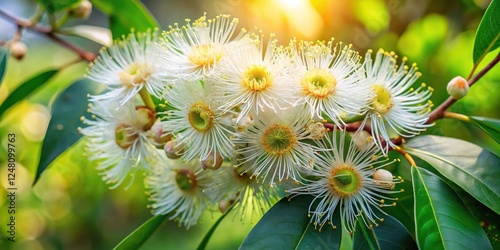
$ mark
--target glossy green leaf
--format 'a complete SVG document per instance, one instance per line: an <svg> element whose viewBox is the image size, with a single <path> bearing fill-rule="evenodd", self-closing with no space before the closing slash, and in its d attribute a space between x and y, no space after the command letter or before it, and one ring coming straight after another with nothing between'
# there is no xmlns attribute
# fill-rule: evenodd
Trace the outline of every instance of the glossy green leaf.
<svg viewBox="0 0 500 250"><path fill-rule="evenodd" d="M10 94L0 106L0 118L4 113L4 112L19 101L21 100L46 83L46 82L58 72L58 70L50 70L37 75L21 84L21 85Z"/></svg>
<svg viewBox="0 0 500 250"><path fill-rule="evenodd" d="M500 214L500 186L498 182L500 179L500 158L476 145L462 140L451 138L436 136L420 136L411 140L406 144L405 149L410 154L418 157L432 165L439 173L459 186L469 193L478 200L496 212Z"/></svg>
<svg viewBox="0 0 500 250"><path fill-rule="evenodd" d="M329 225L325 225L321 231L315 230L308 216L308 209L313 197L306 195L301 195L293 198L289 202L288 198L284 198L269 210L251 231L240 247L240 249L317 249L339 249L341 241L342 230L340 228L334 229ZM340 221L339 217L339 212L337 211L335 221Z"/></svg>
<svg viewBox="0 0 500 250"><path fill-rule="evenodd" d="M419 248L424 250L429 249L435 250L442 249L480 249L484 250L493 249L485 233L473 216L449 186L437 176L430 172L422 168L416 167L412 167L411 171L412 177L415 202L415 219L416 237Z"/></svg>
<svg viewBox="0 0 500 250"><path fill-rule="evenodd" d="M500 46L500 0L492 0L483 17L479 25L476 35L474 45L473 56L473 60L475 64L479 63L486 54L494 50Z"/></svg>
<svg viewBox="0 0 500 250"><path fill-rule="evenodd" d="M1 86L5 72L7 63L7 54L8 56L7 50L1 49L0 50L0 86Z"/></svg>
<svg viewBox="0 0 500 250"><path fill-rule="evenodd" d="M482 117L471 116L470 118L472 123L477 126L485 132L490 136L496 141L500 144L500 120L490 118Z"/></svg>
<svg viewBox="0 0 500 250"><path fill-rule="evenodd" d="M77 36L85 38L100 44L107 47L111 46L113 42L112 39L111 32L109 29L96 26L84 25L77 25L68 28L60 29L60 33L67 35Z"/></svg>
<svg viewBox="0 0 500 250"><path fill-rule="evenodd" d="M164 224L168 219L168 215L158 215L149 219L120 242L114 249L117 250L138 249L141 246Z"/></svg>
<svg viewBox="0 0 500 250"><path fill-rule="evenodd" d="M358 220L356 227L353 240L354 244L354 249L364 250L365 249L400 249L404 250L411 249L417 249L416 243L403 225L395 218L389 215L383 215L384 221L378 224L378 226L370 229L364 224L362 220Z"/></svg>
<svg viewBox="0 0 500 250"><path fill-rule="evenodd" d="M451 184L452 189L454 190L469 210L480 224L483 229L488 237L494 249L500 249L500 216L490 209L479 202L474 198L462 189L456 185Z"/></svg>
<svg viewBox="0 0 500 250"><path fill-rule="evenodd" d="M95 83L88 80L81 80L74 83L61 94L55 102L52 108L52 114L42 146L40 159L35 178L34 183L36 183L43 172L59 155L65 151L79 139L81 135L78 131L78 127L82 127L81 117L87 114L88 105L87 94L96 94L101 91L103 87Z"/></svg>
<svg viewBox="0 0 500 250"><path fill-rule="evenodd" d="M45 10L50 13L54 13L60 11L73 5L82 0L38 0Z"/></svg>
<svg viewBox="0 0 500 250"><path fill-rule="evenodd" d="M144 5L139 0L93 0L94 5L105 13L109 15L110 21L110 30L111 30L113 39L119 38L123 35L129 34L132 28L138 31L144 32L149 29L160 27L158 23Z"/></svg>

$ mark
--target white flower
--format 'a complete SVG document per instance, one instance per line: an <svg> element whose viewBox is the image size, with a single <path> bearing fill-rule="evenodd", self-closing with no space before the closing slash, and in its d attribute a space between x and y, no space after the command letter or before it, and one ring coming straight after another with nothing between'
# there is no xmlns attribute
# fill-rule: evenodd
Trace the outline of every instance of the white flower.
<svg viewBox="0 0 500 250"><path fill-rule="evenodd" d="M153 204L151 206L153 215L167 214L171 214L170 220L176 219L181 224L188 228L195 224L203 213L211 201L207 191L213 183L212 175L213 171L205 171L201 168L201 164L196 160L187 162L180 160L174 160L163 157L162 161L156 165L146 179L145 184L149 191L150 200Z"/></svg>
<svg viewBox="0 0 500 250"><path fill-rule="evenodd" d="M162 70L166 76L174 81L191 80L201 80L211 73L216 66L225 55L224 47L230 42L238 23L238 19L230 19L229 15L219 15L212 19L207 19L205 15L191 24L188 20L187 26L179 27L176 23L168 32L164 32L162 42L161 60ZM242 32L233 40L237 41L244 32Z"/></svg>
<svg viewBox="0 0 500 250"><path fill-rule="evenodd" d="M159 74L158 63L158 58L152 53L157 37L157 32L135 33L133 31L123 40L118 42L111 47L102 50L97 60L91 64L91 68L89 69L88 78L106 85L111 90L99 96L93 96L92 99L97 100L106 100L118 102L122 105L131 99L144 88L150 93L159 98L160 98L166 86Z"/></svg>
<svg viewBox="0 0 500 250"><path fill-rule="evenodd" d="M416 63L409 67L405 65L407 58L403 58L403 61L400 66L396 65L397 56L393 52L389 53L379 49L374 61L371 56L372 51L368 50L365 58L366 80L366 84L371 87L374 94L374 98L371 102L371 109L367 113L363 124L370 123L373 137L375 142L382 150L386 154L389 149L395 147L394 143L390 140L392 133L405 137L413 137L432 125L426 124L430 110L432 106L432 102L428 100L434 90L423 83L416 89L411 88L411 86L421 74L417 70Z"/></svg>
<svg viewBox="0 0 500 250"><path fill-rule="evenodd" d="M315 147L305 142L306 139L312 139L307 128L310 122L310 118L303 108L295 107L276 114L272 111L268 111L267 113L261 112L260 116L256 117L253 123L244 129L234 140L234 144L240 147L235 151L242 156L239 165L245 168L244 172L249 172L265 181L269 181L271 184L277 181L281 181L290 177L294 180L300 181L300 171L304 169L312 167Z"/></svg>
<svg viewBox="0 0 500 250"><path fill-rule="evenodd" d="M346 131L339 132L335 129L332 136L328 136L321 146L329 150L317 155L314 169L311 169L309 174L315 179L306 185L286 191L293 196L308 194L315 196L309 207L309 215L316 228L321 229L328 221L335 229L337 221L333 221L333 216L336 209L340 209L341 220L342 226L350 232L354 232L357 216L361 217L366 225L371 228L373 224L377 225L376 219L382 221L371 208L386 214L380 207L396 205L395 203L385 204L386 200L394 200L386 194L400 192L391 190L400 179L382 180L372 178L376 170L392 163L378 157L379 150L373 142L370 147L363 147L360 151L353 141L346 142Z"/></svg>
<svg viewBox="0 0 500 250"><path fill-rule="evenodd" d="M265 52L262 38L252 33L252 36L248 36L239 44L230 48L226 57L222 59L220 65L217 69L216 77L209 79L215 85L215 92L222 103L224 103L223 108L227 110L237 107L241 108L237 121L249 115L253 115L258 116L260 112L265 109L271 109L277 112L284 106L294 102L293 88L290 84L292 79L287 72L289 63L289 59L284 53L284 48L276 48L276 39L270 39Z"/></svg>
<svg viewBox="0 0 500 250"><path fill-rule="evenodd" d="M219 104L212 97L213 92L209 85L198 82L184 82L186 83L176 85L169 91L165 97L166 100L174 109L167 112L168 116L163 123L164 129L175 135L178 144L185 145L183 159L190 160L196 157L200 160L205 160L211 153L214 159L218 153L223 157L232 157L233 145L229 139L234 135L234 130L231 126L231 112L223 114Z"/></svg>
<svg viewBox="0 0 500 250"><path fill-rule="evenodd" d="M351 46L342 46L342 44L334 44L333 39L326 44L322 42L315 43L302 41L298 43L294 40L290 43L290 47L294 62L293 64L295 77L296 90L299 97L298 104L308 103L312 117L323 117L323 114L338 126L344 124L342 119L350 115L358 115L368 108L366 104L371 98L370 91L366 85L360 85L361 76L358 72L359 65L359 56L357 52L351 50Z"/></svg>
<svg viewBox="0 0 500 250"><path fill-rule="evenodd" d="M117 103L98 101L93 101L90 106L90 111L92 114L92 119L84 119L84 123L89 125L79 131L88 138L87 151L90 159L97 162L98 165L97 169L102 172L103 178L108 183L114 184L110 188L115 188L120 185L129 174L133 175L130 184L131 184L136 171L142 169L148 170L150 162L155 160L158 155L156 148L149 140L146 132L152 125L155 118L153 112L146 108L137 108L130 102L125 103L119 110Z"/></svg>

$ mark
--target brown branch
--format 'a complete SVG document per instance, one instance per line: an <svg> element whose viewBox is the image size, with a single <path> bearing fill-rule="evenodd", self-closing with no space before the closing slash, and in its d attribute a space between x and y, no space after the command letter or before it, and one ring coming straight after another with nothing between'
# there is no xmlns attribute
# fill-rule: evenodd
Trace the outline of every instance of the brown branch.
<svg viewBox="0 0 500 250"><path fill-rule="evenodd" d="M452 97L450 97L446 100L439 106L429 114L429 118L426 124L429 124L433 122L438 119L443 118L444 112L453 104L457 101L457 100ZM475 83L481 78L490 70L500 61L500 52L490 63L471 79L470 79L468 83L469 87L473 85Z"/></svg>
<svg viewBox="0 0 500 250"><path fill-rule="evenodd" d="M10 14L0 9L0 15L7 19L8 19L18 25L18 27L23 27L35 31L35 32L43 34L55 42L70 50L71 50L78 54L80 58L87 61L91 61L95 60L97 56L94 53L86 51L62 39L55 34L53 29L49 27L38 25L29 21L21 19Z"/></svg>
<svg viewBox="0 0 500 250"><path fill-rule="evenodd" d="M362 122L353 122L355 123L351 123L344 125L346 126L336 126L335 124L329 123L323 123L324 127L332 131L336 128L339 129L344 130L348 132L357 132L360 128L362 124ZM391 142L396 145L401 145L403 142L404 137L398 136L396 137L391 139ZM373 136L372 129L370 125L366 124L361 129L367 132ZM383 147L385 147L387 141L383 140L381 142ZM392 149L393 148L389 149L392 150Z"/></svg>

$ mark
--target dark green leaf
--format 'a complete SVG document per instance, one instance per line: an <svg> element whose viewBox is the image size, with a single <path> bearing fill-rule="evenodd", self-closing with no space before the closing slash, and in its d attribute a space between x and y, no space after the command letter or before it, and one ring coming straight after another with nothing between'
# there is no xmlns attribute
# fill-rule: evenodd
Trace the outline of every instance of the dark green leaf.
<svg viewBox="0 0 500 250"><path fill-rule="evenodd" d="M473 58L474 64L479 63L486 54L494 50L500 46L500 0L492 0L483 17L478 28L475 39L474 45Z"/></svg>
<svg viewBox="0 0 500 250"><path fill-rule="evenodd" d="M84 25L77 25L67 28L61 29L60 32L66 35L69 35L83 37L90 40L105 46L111 46L113 42L111 37L111 33L109 29L96 26Z"/></svg>
<svg viewBox="0 0 500 250"><path fill-rule="evenodd" d="M119 243L114 249L117 250L133 249L137 249L144 244L147 240L151 236L160 228L163 223L167 221L168 215L158 215L151 218L130 234Z"/></svg>
<svg viewBox="0 0 500 250"><path fill-rule="evenodd" d="M472 123L479 127L496 141L500 144L500 120L489 118L472 116L470 118Z"/></svg>
<svg viewBox="0 0 500 250"><path fill-rule="evenodd" d="M362 220L358 220L356 227L356 231L354 234L354 249L400 249L404 250L409 249L417 249L416 243L403 225L395 218L389 215L383 215L384 221L380 223L377 227L370 229L364 224Z"/></svg>
<svg viewBox="0 0 500 250"><path fill-rule="evenodd" d="M293 198L289 202L288 198L284 198L269 210L251 231L240 247L240 249L339 249L341 241L342 230L339 228L335 229L330 225L325 225L321 231L315 230L308 216L308 209L313 197L306 195L301 195ZM336 211L336 221L340 221L339 211Z"/></svg>
<svg viewBox="0 0 500 250"><path fill-rule="evenodd" d="M493 249L486 235L478 223L473 216L460 200L450 187L445 184L439 177L428 171L422 168L416 167L412 167L411 171L413 182L413 186L415 202L415 223L417 243L420 249L430 249L434 250L441 249Z"/></svg>
<svg viewBox="0 0 500 250"><path fill-rule="evenodd" d="M490 209L483 205L462 189L456 185L451 184L452 189L453 189L464 203L469 210L480 223L481 226L490 240L494 250L495 249L500 249L500 238L498 237L500 234L500 216Z"/></svg>
<svg viewBox="0 0 500 250"><path fill-rule="evenodd" d="M137 31L143 32L149 29L160 27L155 19L143 4L136 0L94 0L93 2L95 6L110 16L110 31L111 29L113 39L119 38L123 35L129 34L132 28L133 28Z"/></svg>
<svg viewBox="0 0 500 250"><path fill-rule="evenodd" d="M6 50L2 49L0 49L0 87L3 81L3 78L5 73L7 61L7 56L8 54Z"/></svg>
<svg viewBox="0 0 500 250"><path fill-rule="evenodd" d="M452 138L433 136L420 136L409 141L406 145L407 152L418 157L432 165L441 174L465 190L478 200L496 212L500 214L500 186L498 182L500 179L500 158L474 144L464 141Z"/></svg>
<svg viewBox="0 0 500 250"><path fill-rule="evenodd" d="M82 0L38 0L42 6L43 6L46 11L52 14L59 11L69 7L81 1Z"/></svg>
<svg viewBox="0 0 500 250"><path fill-rule="evenodd" d="M208 244L209 241L216 229L220 223L232 209L235 206L231 206L214 224L207 233L202 240L197 249L200 250L201 250L205 249Z"/></svg>
<svg viewBox="0 0 500 250"><path fill-rule="evenodd" d="M77 141L81 136L77 128L82 125L81 121L81 117L87 113L88 105L87 94L96 94L102 90L97 83L92 82L88 80L80 80L72 85L61 94L55 102L52 109L52 115L42 146L41 155L34 182L36 183L43 171L62 153Z"/></svg>
<svg viewBox="0 0 500 250"><path fill-rule="evenodd" d="M4 112L19 101L21 100L43 85L53 76L59 71L57 70L50 70L37 75L21 84L21 85L10 94L0 106L0 118L4 113Z"/></svg>

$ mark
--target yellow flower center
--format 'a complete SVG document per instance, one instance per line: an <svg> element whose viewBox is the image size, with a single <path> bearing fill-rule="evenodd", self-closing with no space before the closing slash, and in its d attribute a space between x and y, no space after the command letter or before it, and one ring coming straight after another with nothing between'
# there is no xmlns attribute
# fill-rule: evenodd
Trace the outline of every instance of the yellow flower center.
<svg viewBox="0 0 500 250"><path fill-rule="evenodd" d="M115 143L121 148L125 150L126 149L130 147L138 137L137 133L135 133L135 129L131 126L127 124L119 124L115 129Z"/></svg>
<svg viewBox="0 0 500 250"><path fill-rule="evenodd" d="M344 164L340 166L332 168L330 172L330 177L329 175L328 181L330 189L334 194L343 198L351 196L357 193L360 188L361 188L363 180L359 173L354 166Z"/></svg>
<svg viewBox="0 0 500 250"><path fill-rule="evenodd" d="M313 69L307 71L304 77L301 82L303 89L306 93L308 95L318 98L323 98L327 97L333 93L335 89L337 82L335 77L329 72L323 69Z"/></svg>
<svg viewBox="0 0 500 250"><path fill-rule="evenodd" d="M177 169L176 172L175 180L177 185L182 191L191 192L196 189L197 185L197 180L194 172L188 169Z"/></svg>
<svg viewBox="0 0 500 250"><path fill-rule="evenodd" d="M380 114L384 114L388 112L394 105L391 94L388 89L383 86L379 84L374 84L372 87L376 96L373 99L372 106L375 111Z"/></svg>
<svg viewBox="0 0 500 250"><path fill-rule="evenodd" d="M223 55L223 51L215 45L210 43L211 44L202 44L194 45L191 49L191 51L188 56L189 61L194 65L201 68L213 66L215 63L219 62Z"/></svg>
<svg viewBox="0 0 500 250"><path fill-rule="evenodd" d="M144 84L149 76L153 73L153 72L150 66L146 63L134 63L130 65L125 70L119 73L119 78L122 83L123 84L130 87L135 85Z"/></svg>
<svg viewBox="0 0 500 250"><path fill-rule="evenodd" d="M243 73L242 80L242 84L248 89L254 92L257 92L262 91L268 88L272 84L272 80L270 74L270 73L266 68L265 66L256 65L252 65Z"/></svg>
<svg viewBox="0 0 500 250"><path fill-rule="evenodd" d="M206 131L211 128L213 122L214 116L214 115L210 108L206 105L202 103L195 103L195 104L191 106L190 111L189 109L188 119L192 127L196 130L202 132Z"/></svg>
<svg viewBox="0 0 500 250"><path fill-rule="evenodd" d="M267 153L274 155L283 155L291 150L293 146L297 144L297 139L294 133L289 127L277 124L273 124L266 130L261 138L262 145Z"/></svg>

